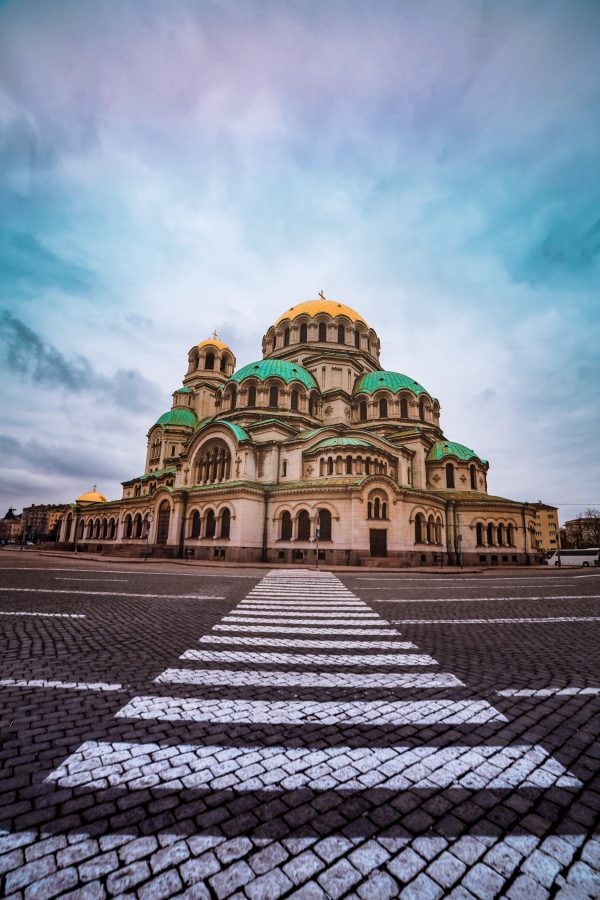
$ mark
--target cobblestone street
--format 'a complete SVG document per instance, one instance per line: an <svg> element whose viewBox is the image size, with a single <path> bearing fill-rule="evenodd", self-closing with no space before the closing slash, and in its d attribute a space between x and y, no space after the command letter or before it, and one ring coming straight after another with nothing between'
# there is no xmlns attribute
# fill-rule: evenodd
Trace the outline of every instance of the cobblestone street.
<svg viewBox="0 0 600 900"><path fill-rule="evenodd" d="M561 897L600 897L599 653L600 573L585 569L399 573L372 570L325 572L303 569L217 568L62 558L4 551L0 556L0 740L0 896L25 898L82 897L314 898Z"/></svg>

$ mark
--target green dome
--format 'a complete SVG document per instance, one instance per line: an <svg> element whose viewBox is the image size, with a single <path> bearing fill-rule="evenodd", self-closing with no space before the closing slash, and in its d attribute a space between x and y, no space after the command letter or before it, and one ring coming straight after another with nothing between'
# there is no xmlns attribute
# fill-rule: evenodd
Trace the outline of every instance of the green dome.
<svg viewBox="0 0 600 900"><path fill-rule="evenodd" d="M284 360L274 359L266 359L246 365L231 375L231 380L241 383L245 378L254 377L260 381L264 381L272 377L280 378L287 384L297 380L309 389L318 388L317 382L311 373L301 365Z"/></svg>
<svg viewBox="0 0 600 900"><path fill-rule="evenodd" d="M389 371L375 371L366 373L359 377L355 384L353 393L356 395L361 393L372 394L381 389L387 389L395 393L403 389L407 389L416 395L423 393L428 393L424 387L408 376L400 373Z"/></svg>
<svg viewBox="0 0 600 900"><path fill-rule="evenodd" d="M163 426L183 426L192 428L196 427L198 421L196 415L191 409L185 408L176 408L170 410L162 415L155 424Z"/></svg>
<svg viewBox="0 0 600 900"><path fill-rule="evenodd" d="M448 456L452 456L459 460L466 461L472 459L476 459L485 464L486 460L482 459L475 451L461 444L454 442L442 440L438 440L433 443L426 457L427 461L438 461Z"/></svg>
<svg viewBox="0 0 600 900"><path fill-rule="evenodd" d="M318 449L344 447L363 447L372 448L375 446L368 441L360 438L346 437L330 437L332 438L325 439L316 444L312 449L314 450Z"/></svg>

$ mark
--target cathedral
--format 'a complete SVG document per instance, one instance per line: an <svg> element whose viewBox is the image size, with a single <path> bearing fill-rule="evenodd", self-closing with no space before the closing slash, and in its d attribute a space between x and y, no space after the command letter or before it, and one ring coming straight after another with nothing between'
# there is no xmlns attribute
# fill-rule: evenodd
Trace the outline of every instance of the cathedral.
<svg viewBox="0 0 600 900"><path fill-rule="evenodd" d="M124 482L122 499L110 502L95 489L80 496L63 518L60 537L62 546L112 554L292 564L420 566L438 564L463 565L523 564L534 560L534 507L487 493L488 461L473 450L445 437L440 422L440 404L423 385L406 374L381 369L379 336L357 311L322 295L284 311L262 338L262 358L237 369L234 351L216 335L190 348L182 385L174 391L172 406L148 430L145 472Z"/></svg>

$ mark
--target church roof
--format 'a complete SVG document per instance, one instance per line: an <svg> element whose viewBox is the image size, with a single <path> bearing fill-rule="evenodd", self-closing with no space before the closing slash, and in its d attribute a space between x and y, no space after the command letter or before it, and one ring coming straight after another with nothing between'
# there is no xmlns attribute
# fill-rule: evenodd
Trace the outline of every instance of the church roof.
<svg viewBox="0 0 600 900"><path fill-rule="evenodd" d="M179 407L165 412L157 421L154 425L169 426L183 426L192 428L196 427L198 419L192 409Z"/></svg>
<svg viewBox="0 0 600 900"><path fill-rule="evenodd" d="M299 381L309 389L318 387L316 380L310 372L299 364L279 359L266 359L251 363L233 373L231 380L241 383L244 379L252 377L257 378L260 382L272 377L279 378L288 384L294 381Z"/></svg>
<svg viewBox="0 0 600 900"><path fill-rule="evenodd" d="M77 498L77 503L90 503L107 502L105 496L98 492L95 484L92 490L85 492Z"/></svg>
<svg viewBox="0 0 600 900"><path fill-rule="evenodd" d="M301 315L306 315L312 317L322 313L328 314L333 317L343 315L350 319L353 323L359 321L367 324L365 320L360 314L350 307L337 301L324 299L320 298L321 299L305 301L292 307L279 316L275 324L277 324L285 319L293 320Z"/></svg>
<svg viewBox="0 0 600 900"><path fill-rule="evenodd" d="M424 393L429 393L423 386L410 377L401 373L390 371L376 371L363 374L356 381L353 392L355 395L361 393L372 394L381 389L387 389L395 393L401 390L406 389L417 395Z"/></svg>
<svg viewBox="0 0 600 900"><path fill-rule="evenodd" d="M366 447L373 448L374 444L367 440L356 437L330 437L319 442L311 448L312 450L329 448L348 447Z"/></svg>
<svg viewBox="0 0 600 900"><path fill-rule="evenodd" d="M461 461L467 461L471 459L478 459L483 463L487 462L474 451L464 445L454 442L443 440L437 440L432 445L426 457L427 461L438 461L448 456L452 456Z"/></svg>
<svg viewBox="0 0 600 900"><path fill-rule="evenodd" d="M220 350L231 349L226 343L217 338L210 338L199 342L196 346L201 349L206 346L210 346Z"/></svg>

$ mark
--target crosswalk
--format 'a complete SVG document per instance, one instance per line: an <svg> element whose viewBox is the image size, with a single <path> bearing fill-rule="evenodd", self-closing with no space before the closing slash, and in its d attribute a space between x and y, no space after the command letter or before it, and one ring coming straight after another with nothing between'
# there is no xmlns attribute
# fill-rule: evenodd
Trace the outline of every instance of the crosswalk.
<svg viewBox="0 0 600 900"><path fill-rule="evenodd" d="M279 570L269 572L236 607L156 678L154 690L131 697L114 718L129 725L126 740L87 740L46 777L59 786L195 789L267 794L304 788L317 792L333 789L366 792L375 787L393 791L440 788L484 789L580 787L580 782L542 747L501 737L506 716L486 699L472 697L465 684L451 672L441 671L437 660L410 641L346 587L333 573ZM193 740L149 740L148 723L177 723L196 729ZM486 743L469 740L469 728L495 722L498 728ZM224 726L204 731L197 726Z"/></svg>

